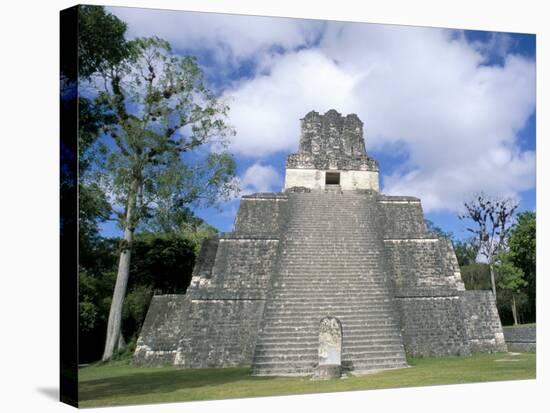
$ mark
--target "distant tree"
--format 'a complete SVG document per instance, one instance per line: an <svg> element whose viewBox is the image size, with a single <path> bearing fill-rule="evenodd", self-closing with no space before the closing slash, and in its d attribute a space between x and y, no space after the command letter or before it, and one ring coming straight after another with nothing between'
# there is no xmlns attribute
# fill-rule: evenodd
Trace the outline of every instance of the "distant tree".
<svg viewBox="0 0 550 413"><path fill-rule="evenodd" d="M427 219L425 219L425 223L427 232L434 235L438 237L442 237L451 240L454 238L454 234L451 232L447 232L435 224L431 220Z"/></svg>
<svg viewBox="0 0 550 413"><path fill-rule="evenodd" d="M173 55L167 42L158 38L132 40L130 47L130 55L117 64L100 66L93 83L99 88L95 104L108 108L108 113L116 117L116 122L104 128L103 132L112 140L112 145L106 147L107 161L103 167L104 176L114 200L120 225L124 232L120 247L120 258L109 316L103 360L111 360L120 335L123 305L128 283L135 230L139 225L153 217L157 208L168 201L185 205L213 205L221 198L228 198L235 190L235 166L233 158L226 150L227 138L234 132L225 122L228 109L205 85L201 72L194 58ZM199 157L190 158L189 153L204 145L206 154L203 160Z"/></svg>
<svg viewBox="0 0 550 413"><path fill-rule="evenodd" d="M131 289L137 286L149 286L154 293L161 294L184 294L190 282L195 260L194 244L183 235L175 233L152 233L144 232L136 235L133 246L135 255L130 267L131 277L127 286Z"/></svg>
<svg viewBox="0 0 550 413"><path fill-rule="evenodd" d="M180 202L172 202L168 201L158 206L154 216L150 221L143 225L144 230L166 234L172 234L190 241L197 256L199 254L202 242L206 238L210 238L219 234L218 230L214 227L208 224L202 219L195 215L192 210L184 205Z"/></svg>
<svg viewBox="0 0 550 413"><path fill-rule="evenodd" d="M517 221L510 232L509 240L508 244L510 260L516 267L521 269L524 273L524 279L527 283L526 292L528 299L528 310L531 320L535 322L536 306L536 212L522 212L517 215Z"/></svg>
<svg viewBox="0 0 550 413"><path fill-rule="evenodd" d="M505 249L508 237L512 224L514 213L518 205L510 199L502 199L492 198L482 193L477 195L470 201L464 202L465 214L459 215L459 219L472 221L473 225L467 229L474 234L479 246L479 253L486 258L490 270L491 286L496 301L497 297L494 269L494 262L497 255Z"/></svg>
<svg viewBox="0 0 550 413"><path fill-rule="evenodd" d="M460 267L462 279L464 283L466 290L486 290L491 289L490 276L490 272L488 264L484 263L476 263L475 262Z"/></svg>
<svg viewBox="0 0 550 413"><path fill-rule="evenodd" d="M497 275L497 284L501 290L503 290L509 293L511 297L511 309L514 322L514 326L518 324L518 319L517 298L523 287L527 286L527 283L524 279L524 271L512 264L509 253L503 253L498 254L495 258L494 265L495 271Z"/></svg>
<svg viewBox="0 0 550 413"><path fill-rule="evenodd" d="M475 238L471 238L464 240L453 240L453 245L457 258L458 262L461 267L463 266L470 265L475 263L479 252L479 247L477 242Z"/></svg>

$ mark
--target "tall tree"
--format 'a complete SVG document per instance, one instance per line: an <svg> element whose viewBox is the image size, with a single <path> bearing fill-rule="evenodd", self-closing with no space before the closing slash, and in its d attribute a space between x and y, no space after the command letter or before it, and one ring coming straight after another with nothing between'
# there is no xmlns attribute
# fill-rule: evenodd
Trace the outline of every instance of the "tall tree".
<svg viewBox="0 0 550 413"><path fill-rule="evenodd" d="M511 310L514 322L514 326L518 324L518 319L517 296L521 293L521 289L527 285L527 283L524 279L524 271L512 264L509 253L499 253L495 259L495 270L498 276L497 283L500 289L507 291L511 296Z"/></svg>
<svg viewBox="0 0 550 413"><path fill-rule="evenodd" d="M110 207L105 194L90 170L91 165L98 155L97 148L95 144L103 128L116 121L114 115L110 113L104 104L98 103L80 93L78 93L78 121L79 127L78 142L79 192L79 240L81 249L89 248L89 243L94 241L98 234L97 222L107 220L111 213ZM130 46L125 39L126 24L115 16L109 13L101 6L81 5L78 9L78 76L81 86L103 68L110 67L118 64L130 55ZM71 81L77 80L72 77Z"/></svg>
<svg viewBox="0 0 550 413"><path fill-rule="evenodd" d="M525 276L524 278L527 284L526 289L526 293L528 297L528 311L530 320L535 322L536 312L536 212L525 211L518 214L516 223L510 232L509 243L509 249L510 259L513 264L524 272Z"/></svg>
<svg viewBox="0 0 550 413"><path fill-rule="evenodd" d="M106 221L111 215L111 208L104 190L97 182L92 166L99 156L97 142L103 128L117 119L102 105L95 103L93 97L82 93L83 86L102 68L118 64L125 58L129 56L130 50L125 38L126 24L111 14L106 12L103 6L78 6L78 72L64 73L66 82L79 85L74 96L78 105L78 197L79 287L80 327L81 336L89 338L80 342L80 355L88 353L90 336L97 337L97 328L103 317L103 308L96 305L99 300L93 300L104 288L105 271L111 272L110 267L100 264L104 260L106 243L100 236L98 223Z"/></svg>
<svg viewBox="0 0 550 413"><path fill-rule="evenodd" d="M120 254L115 286L109 316L103 360L111 360L120 335L122 311L128 280L134 234L138 226L152 217L156 208L169 200L177 199L182 205L196 204L213 205L221 198L228 198L235 190L235 163L227 149L228 137L234 132L225 121L229 108L207 88L195 58L174 56L167 42L156 37L136 39L129 44L130 55L117 64L102 66L93 82L98 89L96 104L105 106L117 121L103 130L113 142L105 147L109 152L104 168L105 178L124 234L120 247ZM204 157L190 156L190 152L201 147Z"/></svg>
<svg viewBox="0 0 550 413"><path fill-rule="evenodd" d="M495 300L497 299L494 269L494 262L497 255L505 249L508 237L512 224L514 212L517 208L518 204L507 198L493 198L481 193L471 200L464 203L465 213L458 217L462 220L472 220L473 226L466 228L475 235L479 249L479 253L486 258L490 270L491 284L492 289Z"/></svg>

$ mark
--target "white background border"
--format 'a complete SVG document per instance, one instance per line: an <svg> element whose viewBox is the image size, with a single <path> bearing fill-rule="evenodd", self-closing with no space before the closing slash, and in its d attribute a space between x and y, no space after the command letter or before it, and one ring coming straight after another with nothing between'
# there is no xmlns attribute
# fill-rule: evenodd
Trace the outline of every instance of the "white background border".
<svg viewBox="0 0 550 413"><path fill-rule="evenodd" d="M2 194L0 217L2 231L0 255L1 294L0 299L0 407L4 411L70 411L71 407L58 403L58 314L59 310L58 241L58 142L59 136L58 93L59 89L58 40L59 10L76 4L67 0L26 1L12 0L1 5L1 80L0 171ZM541 305L548 294L543 278L548 266L542 251L548 248L548 182L545 188L543 159L548 159L548 144L544 142L544 118L548 119L548 81L542 73L550 74L548 61L550 54L548 23L549 12L544 1L430 1L426 0L363 2L348 0L329 1L251 0L142 0L126 1L108 1L113 5L357 21L533 33L537 33L537 167L538 263L538 329L537 380L328 394L114 408L113 412L154 411L218 412L287 411L386 411L403 410L430 412L499 411L539 411L549 404L548 387L548 363L542 348L548 337L541 328L548 317L548 306ZM105 4L91 0L90 4Z"/></svg>

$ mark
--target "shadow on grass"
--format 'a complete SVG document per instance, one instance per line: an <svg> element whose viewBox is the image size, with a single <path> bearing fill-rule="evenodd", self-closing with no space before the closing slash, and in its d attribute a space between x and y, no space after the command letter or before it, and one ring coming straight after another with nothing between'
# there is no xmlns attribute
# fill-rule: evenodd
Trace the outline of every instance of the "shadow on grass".
<svg viewBox="0 0 550 413"><path fill-rule="evenodd" d="M88 400L96 398L122 397L156 393L154 394L170 393L178 390L218 386L226 384L235 384L241 381L263 381L273 379L269 377L250 377L248 368L204 369L175 369L143 372L136 368L136 372L113 377L88 380L81 382L79 395L81 400Z"/></svg>

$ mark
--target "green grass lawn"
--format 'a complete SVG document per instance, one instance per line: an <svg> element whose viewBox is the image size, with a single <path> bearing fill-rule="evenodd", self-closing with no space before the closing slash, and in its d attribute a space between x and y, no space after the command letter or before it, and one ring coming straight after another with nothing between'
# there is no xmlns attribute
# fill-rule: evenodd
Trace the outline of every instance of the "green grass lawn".
<svg viewBox="0 0 550 413"><path fill-rule="evenodd" d="M249 368L200 369L181 369L172 367L156 368L141 368L129 366L127 362L118 362L81 368L79 371L81 407L86 407L217 399L267 396L375 389L506 380L535 379L536 366L534 353L499 353L495 354L478 354L466 357L422 358L408 360L410 368L386 371L360 376L355 376L327 381L314 381L307 377L252 377L248 375Z"/></svg>

